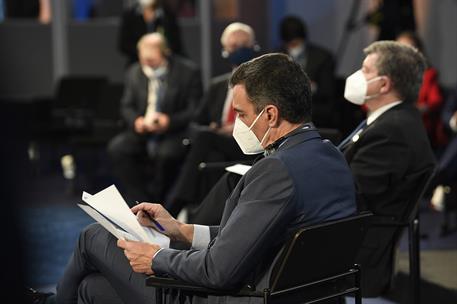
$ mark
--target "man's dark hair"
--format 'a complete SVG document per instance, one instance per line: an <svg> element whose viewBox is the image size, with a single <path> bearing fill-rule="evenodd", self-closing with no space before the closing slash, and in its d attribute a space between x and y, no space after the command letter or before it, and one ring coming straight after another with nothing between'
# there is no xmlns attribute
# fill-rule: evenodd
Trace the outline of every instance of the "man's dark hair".
<svg viewBox="0 0 457 304"><path fill-rule="evenodd" d="M422 83L423 74L426 66L425 57L415 48L393 41L376 41L363 50L366 55L377 54L378 58L375 64L376 67L380 76L385 75L389 77L393 83L393 87L400 96L404 102L415 103Z"/></svg>
<svg viewBox="0 0 457 304"><path fill-rule="evenodd" d="M278 53L274 53L261 56L240 65L234 72L230 80L230 86L233 87L238 84L244 85L248 98L254 104L257 114L267 105L271 104L276 106L279 110L280 117L291 123L302 123L311 121L311 99L310 82L308 77L300 65L296 63L287 55Z"/></svg>
<svg viewBox="0 0 457 304"><path fill-rule="evenodd" d="M293 16L288 16L283 18L280 24L280 36L283 42L287 43L297 38L301 38L307 40L308 36L306 23L297 17Z"/></svg>

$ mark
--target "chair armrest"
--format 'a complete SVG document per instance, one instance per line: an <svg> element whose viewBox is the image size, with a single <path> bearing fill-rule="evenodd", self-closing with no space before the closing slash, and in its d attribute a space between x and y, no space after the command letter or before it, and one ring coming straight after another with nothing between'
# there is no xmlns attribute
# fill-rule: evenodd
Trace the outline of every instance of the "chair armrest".
<svg viewBox="0 0 457 304"><path fill-rule="evenodd" d="M227 290L207 288L183 281L177 280L172 278L164 277L158 277L153 275L146 278L146 286L152 287L165 288L176 289L190 291L198 293L204 293L206 294L224 296L222 295L233 296L247 296L262 297L264 292L259 292L254 290L248 286L244 287L240 289L232 290Z"/></svg>

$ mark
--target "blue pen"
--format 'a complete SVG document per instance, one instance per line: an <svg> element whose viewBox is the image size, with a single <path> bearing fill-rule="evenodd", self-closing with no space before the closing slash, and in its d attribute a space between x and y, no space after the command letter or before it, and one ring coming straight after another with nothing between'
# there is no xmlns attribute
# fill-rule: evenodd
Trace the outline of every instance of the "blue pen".
<svg viewBox="0 0 457 304"><path fill-rule="evenodd" d="M150 220L153 222L160 231L165 232L165 230L162 225L159 224L158 221L153 218L146 212L144 212L149 219ZM139 203L137 200L136 202L137 206Z"/></svg>

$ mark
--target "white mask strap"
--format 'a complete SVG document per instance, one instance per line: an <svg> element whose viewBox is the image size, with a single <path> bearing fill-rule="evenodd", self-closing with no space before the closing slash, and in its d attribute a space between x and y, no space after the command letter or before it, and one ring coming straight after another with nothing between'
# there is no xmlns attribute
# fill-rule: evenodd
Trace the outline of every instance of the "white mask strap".
<svg viewBox="0 0 457 304"><path fill-rule="evenodd" d="M263 113L265 111L265 107L257 116L249 128L249 130L251 130L257 121Z"/></svg>

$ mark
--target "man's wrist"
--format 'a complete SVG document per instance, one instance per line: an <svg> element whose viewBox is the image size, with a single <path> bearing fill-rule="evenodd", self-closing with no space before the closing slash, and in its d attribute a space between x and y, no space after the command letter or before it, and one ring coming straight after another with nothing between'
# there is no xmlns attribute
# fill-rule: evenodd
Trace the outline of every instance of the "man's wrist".
<svg viewBox="0 0 457 304"><path fill-rule="evenodd" d="M185 224L181 223L179 227L180 235L180 239L178 240L186 243L191 244L192 244L194 231L194 225L190 224Z"/></svg>
<svg viewBox="0 0 457 304"><path fill-rule="evenodd" d="M153 254L152 259L153 260L154 260L158 253L164 249L165 248L160 248Z"/></svg>

